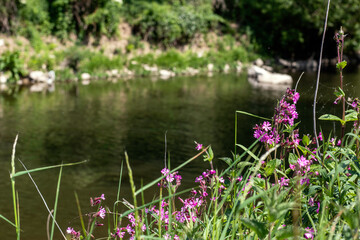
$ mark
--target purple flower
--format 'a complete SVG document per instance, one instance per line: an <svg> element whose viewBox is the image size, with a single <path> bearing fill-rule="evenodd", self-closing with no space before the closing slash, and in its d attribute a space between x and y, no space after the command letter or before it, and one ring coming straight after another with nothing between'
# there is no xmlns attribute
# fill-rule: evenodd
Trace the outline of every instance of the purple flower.
<svg viewBox="0 0 360 240"><path fill-rule="evenodd" d="M318 137L320 141L323 141L322 133L320 132L319 131L319 136Z"/></svg>
<svg viewBox="0 0 360 240"><path fill-rule="evenodd" d="M126 232L122 232L121 229L117 228L115 233L110 235L114 238L119 237L121 239L124 237L125 233Z"/></svg>
<svg viewBox="0 0 360 240"><path fill-rule="evenodd" d="M304 168L308 166L309 164L310 166L310 161L308 160L303 156L302 156L297 160L299 161L297 161L300 167L304 167Z"/></svg>
<svg viewBox="0 0 360 240"><path fill-rule="evenodd" d="M352 102L351 106L355 109L357 109L358 103L358 98L357 98Z"/></svg>
<svg viewBox="0 0 360 240"><path fill-rule="evenodd" d="M103 193L100 197L93 198L95 199L90 198L90 205L93 206L94 206L101 203L102 200L105 200L105 197Z"/></svg>
<svg viewBox="0 0 360 240"><path fill-rule="evenodd" d="M281 180L278 181L281 187L284 186L288 186L289 181L291 180L289 179L284 178L286 177L281 177Z"/></svg>
<svg viewBox="0 0 360 240"><path fill-rule="evenodd" d="M314 239L314 230L311 228L308 227L305 229L306 233L304 234L304 238L307 239Z"/></svg>
<svg viewBox="0 0 360 240"><path fill-rule="evenodd" d="M203 145L198 143L195 144L197 144L195 148L197 149L195 150L199 150L198 151L202 149Z"/></svg>
<svg viewBox="0 0 360 240"><path fill-rule="evenodd" d="M271 125L268 121L264 121L266 122L263 122L262 127L263 130L267 132L270 131L271 131L272 127L271 129Z"/></svg>
<svg viewBox="0 0 360 240"><path fill-rule="evenodd" d="M106 212L105 208L102 207L101 206L99 210L96 214L96 216L98 216L103 219L105 218Z"/></svg>
<svg viewBox="0 0 360 240"><path fill-rule="evenodd" d="M69 227L68 227L66 231L68 234L72 235L72 238L75 239L80 239L80 235L81 236L80 232L76 232L73 228Z"/></svg>
<svg viewBox="0 0 360 240"><path fill-rule="evenodd" d="M291 166L289 166L291 170L295 170L295 165L291 164L289 165Z"/></svg>
<svg viewBox="0 0 360 240"><path fill-rule="evenodd" d="M169 169L165 168L161 170L161 173L165 176L170 172Z"/></svg>
<svg viewBox="0 0 360 240"><path fill-rule="evenodd" d="M321 207L319 200L317 203L318 207L316 211L316 213L319 213L320 209L320 205Z"/></svg>
<svg viewBox="0 0 360 240"><path fill-rule="evenodd" d="M309 200L309 204L310 206L314 206L314 198L310 198Z"/></svg>

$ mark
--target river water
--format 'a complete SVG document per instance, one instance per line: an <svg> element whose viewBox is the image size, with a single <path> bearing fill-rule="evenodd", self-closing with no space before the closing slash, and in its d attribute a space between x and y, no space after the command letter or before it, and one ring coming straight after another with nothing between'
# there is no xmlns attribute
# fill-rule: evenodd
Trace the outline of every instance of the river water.
<svg viewBox="0 0 360 240"><path fill-rule="evenodd" d="M57 219L64 232L69 225L79 229L79 222L74 192L78 194L83 213L94 211L89 207L89 198L105 194L106 200L104 204L111 208L116 198L119 174L125 150L129 156L137 187L160 176L160 171L164 166L165 148L173 168L196 154L194 140L207 146L211 144L215 154L215 165L221 169L224 165L216 158L230 156L234 148L235 111L240 110L271 118L277 100L283 95L286 88L278 87L269 89L251 85L247 80L246 75L225 75L186 77L178 77L167 80L144 78L130 80L106 81L96 81L86 86L79 84L57 84L54 93L30 93L28 89L24 89L13 95L3 93L0 98L0 213L13 221L11 186L9 176L12 145L17 133L19 138L16 150L16 158L22 161L28 169L52 165L89 160L84 164L64 168L62 178ZM48 213L32 182L27 175L16 178L16 185L19 192L22 239L46 239L46 225ZM299 83L298 90L301 95L298 107L301 122L300 129L302 133L312 133L312 105L316 73L305 73ZM338 83L338 76L334 73L322 74L320 86L317 115L328 113L337 114L339 106L334 106L334 90ZM35 173L32 176L50 207L54 205L54 199L59 168ZM252 126L260 120L248 116L238 115L238 142L247 146L254 140L252 136ZM199 158L181 170L184 188L194 186L194 179L210 166ZM345 73L345 89L349 96L360 96L359 72ZM1 239L15 239L15 228L3 221L0 225ZM124 170L120 197L131 201L127 171ZM145 192L146 198L151 200L158 190L153 188ZM330 131L334 126L330 123L320 122L323 129ZM99 229L97 237L104 236L106 230ZM24 170L18 161L16 162L17 171ZM293 73L293 77L296 81L301 73ZM62 239L57 231L55 239Z"/></svg>

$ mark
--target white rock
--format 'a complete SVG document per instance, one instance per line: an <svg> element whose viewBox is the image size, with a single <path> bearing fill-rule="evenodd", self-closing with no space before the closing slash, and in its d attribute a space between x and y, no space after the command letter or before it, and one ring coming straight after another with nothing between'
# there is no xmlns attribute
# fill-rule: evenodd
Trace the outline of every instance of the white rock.
<svg viewBox="0 0 360 240"><path fill-rule="evenodd" d="M32 71L31 73L30 71L29 77L32 81L37 82L47 82L48 78L48 74L45 73L41 71Z"/></svg>
<svg viewBox="0 0 360 240"><path fill-rule="evenodd" d="M230 71L230 67L227 63L224 67L224 73L228 73Z"/></svg>
<svg viewBox="0 0 360 240"><path fill-rule="evenodd" d="M126 68L125 67L122 71L123 74L127 76L129 76L134 75L133 71L130 70Z"/></svg>
<svg viewBox="0 0 360 240"><path fill-rule="evenodd" d="M185 72L190 75L197 75L199 72L199 70L194 68L189 67L187 68L186 68Z"/></svg>
<svg viewBox="0 0 360 240"><path fill-rule="evenodd" d="M255 79L256 81L260 83L273 84L288 84L293 82L291 81L293 81L291 76L286 74L272 73L264 69L254 65L248 68L248 77L251 78Z"/></svg>
<svg viewBox="0 0 360 240"><path fill-rule="evenodd" d="M238 60L236 67L236 72L239 73L242 71L243 64L239 61Z"/></svg>
<svg viewBox="0 0 360 240"><path fill-rule="evenodd" d="M175 73L171 71L162 69L162 70L159 71L160 76L163 78L169 78L175 76Z"/></svg>
<svg viewBox="0 0 360 240"><path fill-rule="evenodd" d="M5 44L4 39L0 39L0 47L4 46Z"/></svg>
<svg viewBox="0 0 360 240"><path fill-rule="evenodd" d="M2 72L0 75L0 82L1 84L5 84L7 81L8 80L6 76L5 75L4 76Z"/></svg>
<svg viewBox="0 0 360 240"><path fill-rule="evenodd" d="M54 83L56 77L55 72L55 71L52 70L48 72L48 78L47 83L50 85Z"/></svg>
<svg viewBox="0 0 360 240"><path fill-rule="evenodd" d="M214 64L210 63L207 65L207 68L210 73L211 72L214 70Z"/></svg>
<svg viewBox="0 0 360 240"><path fill-rule="evenodd" d="M264 61L262 59L258 58L259 59L256 59L254 63L255 63L256 66L262 67L264 65Z"/></svg>
<svg viewBox="0 0 360 240"><path fill-rule="evenodd" d="M158 71L158 68L155 66L153 67L146 64L143 65L144 70L148 71L153 73Z"/></svg>
<svg viewBox="0 0 360 240"><path fill-rule="evenodd" d="M81 78L82 81L89 81L91 79L91 75L88 73L82 73L80 78Z"/></svg>

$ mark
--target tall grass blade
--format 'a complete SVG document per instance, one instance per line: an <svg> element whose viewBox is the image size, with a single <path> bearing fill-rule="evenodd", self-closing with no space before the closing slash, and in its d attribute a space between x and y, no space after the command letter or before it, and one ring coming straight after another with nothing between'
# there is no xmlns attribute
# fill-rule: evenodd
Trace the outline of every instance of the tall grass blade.
<svg viewBox="0 0 360 240"><path fill-rule="evenodd" d="M72 163L62 164L50 166L38 168L24 171L20 171L11 176L14 178L22 175L27 174L34 172L46 170L55 168L62 167L72 166L84 163L88 162L86 161L88 160L84 160L84 161Z"/></svg>
<svg viewBox="0 0 360 240"><path fill-rule="evenodd" d="M15 168L15 158L16 146L18 138L18 135L16 135L15 140L13 146L11 160L11 174L10 174L12 189L13 205L14 217L15 221L16 229L17 240L20 240L20 228L18 214L17 202L18 202L15 185L15 180L13 177L15 174L16 173Z"/></svg>
<svg viewBox="0 0 360 240"><path fill-rule="evenodd" d="M120 201L120 194L122 178L123 168L123 162L121 162L121 165L119 177L119 181L117 193L117 197L113 207L113 212L115 213L114 216L114 223L116 227L118 222L117 219L117 215L118 211L116 210L116 206Z"/></svg>
<svg viewBox="0 0 360 240"><path fill-rule="evenodd" d="M265 120L272 121L272 119L263 117L253 114L243 111L236 111L236 113L237 113L250 116L253 117Z"/></svg>
<svg viewBox="0 0 360 240"><path fill-rule="evenodd" d="M87 234L84 222L82 215L82 213L79 201L78 196L76 192L74 192L76 203L77 204L78 212L79 216L82 229L83 233L86 238Z"/></svg>
<svg viewBox="0 0 360 240"><path fill-rule="evenodd" d="M16 225L12 222L2 215L0 213L0 218L4 220L16 228Z"/></svg>
<svg viewBox="0 0 360 240"><path fill-rule="evenodd" d="M51 230L50 236L50 240L52 240L54 235L55 220L56 218L58 202L60 186L61 181L62 171L63 167L60 167L60 170L58 180L56 191L56 194L54 207L53 220Z"/></svg>

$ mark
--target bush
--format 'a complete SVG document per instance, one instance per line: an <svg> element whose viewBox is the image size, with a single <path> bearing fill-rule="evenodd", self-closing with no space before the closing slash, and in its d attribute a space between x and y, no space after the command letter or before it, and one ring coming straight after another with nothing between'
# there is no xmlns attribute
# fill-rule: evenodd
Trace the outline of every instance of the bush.
<svg viewBox="0 0 360 240"><path fill-rule="evenodd" d="M211 8L206 5L199 6L174 4L175 5L165 4L161 4L154 2L135 2L127 5L127 19L132 26L133 26L134 32L139 34L146 40L157 43L161 43L165 46L170 46L181 45L189 42L194 37L196 33L208 32L210 29L214 29L223 19L213 13Z"/></svg>
<svg viewBox="0 0 360 240"><path fill-rule="evenodd" d="M0 71L4 72L9 71L11 75L9 79L10 82L15 82L25 75L25 72L22 60L21 60L19 51L13 51L15 52L7 51L0 57Z"/></svg>

